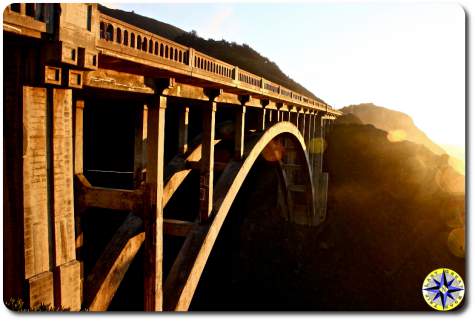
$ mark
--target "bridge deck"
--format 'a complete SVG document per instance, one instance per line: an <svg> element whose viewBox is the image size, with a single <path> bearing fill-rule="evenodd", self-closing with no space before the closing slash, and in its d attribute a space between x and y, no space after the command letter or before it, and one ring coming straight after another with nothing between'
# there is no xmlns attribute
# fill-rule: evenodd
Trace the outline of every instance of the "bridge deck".
<svg viewBox="0 0 475 321"><path fill-rule="evenodd" d="M284 189L281 205L287 208L286 219L295 224L317 225L325 219L326 185L329 179L322 171L322 148L318 146L330 124L340 113L328 105L234 66L100 12L95 4L50 4L18 3L7 6L3 14L5 67L4 78L4 150L5 186L12 186L5 193L4 209L5 271L5 297L20 297L33 307L41 302L76 310L82 307L97 310L107 310L141 247L145 250L141 272L144 284L143 305L145 310L188 309L207 259L233 201L252 165L262 160L279 168L279 180ZM164 248L164 236L175 238L175 243Z"/></svg>

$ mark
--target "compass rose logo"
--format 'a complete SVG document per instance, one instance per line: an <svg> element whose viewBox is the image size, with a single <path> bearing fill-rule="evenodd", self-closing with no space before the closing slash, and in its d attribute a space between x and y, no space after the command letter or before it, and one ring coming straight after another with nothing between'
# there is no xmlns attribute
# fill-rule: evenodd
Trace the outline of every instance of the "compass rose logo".
<svg viewBox="0 0 475 321"><path fill-rule="evenodd" d="M465 290L464 284L462 279L455 271L445 268L440 268L431 272L425 279L422 286L422 291L425 301L433 308L440 311L446 311L451 310L458 306L463 299Z"/></svg>

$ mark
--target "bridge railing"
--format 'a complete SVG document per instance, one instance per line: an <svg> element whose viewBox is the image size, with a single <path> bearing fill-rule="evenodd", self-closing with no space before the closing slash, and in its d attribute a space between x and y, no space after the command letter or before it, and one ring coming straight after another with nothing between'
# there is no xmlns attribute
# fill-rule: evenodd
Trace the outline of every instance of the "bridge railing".
<svg viewBox="0 0 475 321"><path fill-rule="evenodd" d="M257 76L251 73L241 69L239 69L238 72L238 77L237 79L242 87L248 87L254 90L260 90L262 87L262 77Z"/></svg>
<svg viewBox="0 0 475 321"><path fill-rule="evenodd" d="M119 58L134 61L140 63L149 62L159 68L163 68L173 72L193 76L210 81L214 81L232 87L242 88L258 95L272 97L288 103L294 103L324 110L333 110L330 106L310 98L242 69L170 40L100 12L94 23L100 24L93 29L97 31L96 39L96 48ZM56 4L18 3L13 3L6 7L3 14L4 22L4 31L11 32L30 37L41 38L43 33L53 33L56 25L54 12ZM90 16L86 24L90 24Z"/></svg>
<svg viewBox="0 0 475 321"><path fill-rule="evenodd" d="M3 13L4 29L24 35L40 38L42 32L47 32L47 24L52 18L52 4L21 3L12 3L5 8ZM16 25L20 25L25 27L25 29L21 29L8 26L10 22Z"/></svg>
<svg viewBox="0 0 475 321"><path fill-rule="evenodd" d="M152 33L125 22L102 13L99 14L99 36L96 43L99 47L111 50L118 53L123 57L131 56L157 62L157 63L171 67L176 71L185 73L237 87L277 98L284 101L306 105L312 108L331 110L330 106L305 96L266 79L215 58Z"/></svg>
<svg viewBox="0 0 475 321"><path fill-rule="evenodd" d="M205 75L209 75L220 78L221 81L232 83L233 79L234 71L235 67L233 65L229 64L197 51L193 51L194 60L192 65L192 69L194 73L200 73Z"/></svg>
<svg viewBox="0 0 475 321"><path fill-rule="evenodd" d="M178 66L185 69L189 69L189 48L134 26L122 21L106 15L102 14L100 16L99 36L97 42L102 47L120 51L121 53L131 55L137 57Z"/></svg>
<svg viewBox="0 0 475 321"><path fill-rule="evenodd" d="M279 95L280 93L281 86L270 81L263 79L263 89L268 92L274 95Z"/></svg>
<svg viewBox="0 0 475 321"><path fill-rule="evenodd" d="M140 63L149 62L159 68L163 68L170 71L200 78L208 81L217 82L232 87L242 88L258 95L272 97L288 103L302 105L312 108L335 112L329 105L305 96L247 71L165 38L100 12L98 18L99 27L94 29L99 31L96 37L96 48L119 58L134 61ZM41 38L42 33L50 33L54 31L54 4L14 3L6 7L4 11L4 30L31 37Z"/></svg>

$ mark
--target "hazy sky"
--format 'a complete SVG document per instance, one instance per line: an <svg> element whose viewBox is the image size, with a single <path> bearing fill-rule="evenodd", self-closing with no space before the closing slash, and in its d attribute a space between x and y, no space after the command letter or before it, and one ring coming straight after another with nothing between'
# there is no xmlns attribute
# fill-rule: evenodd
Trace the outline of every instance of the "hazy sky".
<svg viewBox="0 0 475 321"><path fill-rule="evenodd" d="M370 102L409 114L419 128L426 132L431 139L440 144L465 145L465 15L461 7L455 4L427 3L350 3L273 3L165 4L133 4L115 3L107 5L145 15L174 25L187 31L195 30L202 37L246 43L279 65L284 72L336 108L340 108L350 104Z"/></svg>

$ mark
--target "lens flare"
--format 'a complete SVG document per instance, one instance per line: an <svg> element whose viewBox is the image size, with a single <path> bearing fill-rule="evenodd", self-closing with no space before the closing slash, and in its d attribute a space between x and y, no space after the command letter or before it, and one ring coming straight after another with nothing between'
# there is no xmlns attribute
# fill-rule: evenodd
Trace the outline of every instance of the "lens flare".
<svg viewBox="0 0 475 321"><path fill-rule="evenodd" d="M461 258L465 257L465 228L458 228L451 231L448 237L447 244L450 251L454 256Z"/></svg>
<svg viewBox="0 0 475 321"><path fill-rule="evenodd" d="M453 193L465 193L465 187L464 176L458 175L454 175L455 170L450 167L444 167L439 169L438 169L436 173L435 180L440 189L446 192Z"/></svg>
<svg viewBox="0 0 475 321"><path fill-rule="evenodd" d="M263 150L261 154L266 161L273 162L281 160L283 156L285 149L283 145L277 140L273 140L269 142L269 143Z"/></svg>
<svg viewBox="0 0 475 321"><path fill-rule="evenodd" d="M387 139L391 142L400 142L406 140L407 136L406 132L404 130L398 129L397 130L393 130L389 131L387 135Z"/></svg>
<svg viewBox="0 0 475 321"><path fill-rule="evenodd" d="M453 167L459 174L464 175L465 175L465 161L463 160L452 157L449 157L449 165Z"/></svg>
<svg viewBox="0 0 475 321"><path fill-rule="evenodd" d="M320 154L324 152L326 148L326 142L324 138L318 137L317 138L313 138L310 142L308 148L310 153L313 154Z"/></svg>

